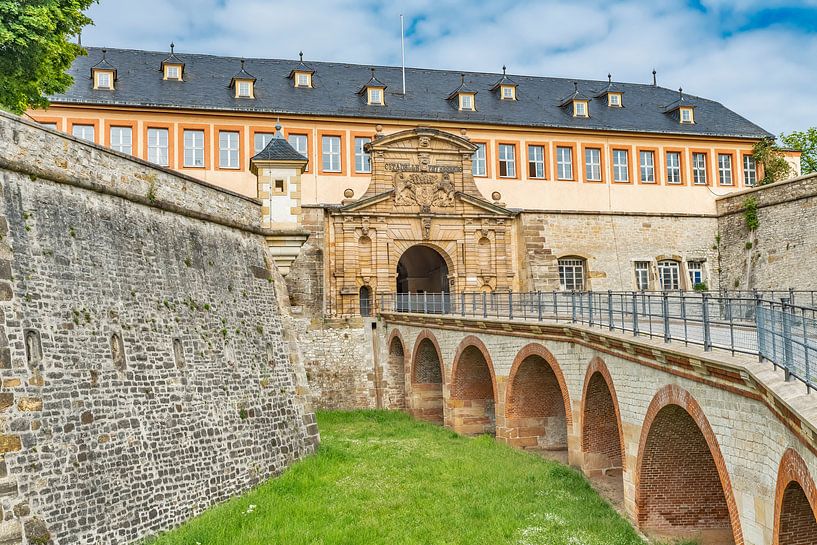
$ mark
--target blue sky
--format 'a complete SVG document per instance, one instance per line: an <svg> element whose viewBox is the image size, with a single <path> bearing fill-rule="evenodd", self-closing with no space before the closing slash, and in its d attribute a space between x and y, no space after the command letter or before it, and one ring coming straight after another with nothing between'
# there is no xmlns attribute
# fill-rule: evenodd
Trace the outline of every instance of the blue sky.
<svg viewBox="0 0 817 545"><path fill-rule="evenodd" d="M174 40L178 51L258 57L295 58L302 49L306 59L372 64L400 64L400 13L406 15L407 65L434 68L499 72L506 63L509 73L599 79L605 79L609 71L619 81L650 82L652 68L657 69L659 85L718 100L775 134L817 126L817 0L787 1L736 0L644 1L626 0L518 1L419 0L408 2L377 2L369 0L319 0L283 1L243 0L141 0L137 2L103 0L88 11L96 24L83 32L84 45L165 50Z"/></svg>

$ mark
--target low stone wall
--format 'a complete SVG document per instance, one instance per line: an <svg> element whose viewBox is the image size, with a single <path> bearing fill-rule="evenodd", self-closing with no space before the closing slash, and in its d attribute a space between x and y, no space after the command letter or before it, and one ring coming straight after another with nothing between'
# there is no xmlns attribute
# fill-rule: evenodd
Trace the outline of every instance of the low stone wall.
<svg viewBox="0 0 817 545"><path fill-rule="evenodd" d="M0 113L0 375L3 384L0 393L0 503L3 515L0 543L122 544L173 526L281 471L316 448L317 432L312 411L305 403L292 357L293 343L285 342L272 262L259 229L259 203Z"/></svg>
<svg viewBox="0 0 817 545"><path fill-rule="evenodd" d="M722 287L728 289L782 289L817 290L817 277L814 273L814 256L817 251L817 173L782 182L732 194L717 200ZM752 201L756 204L758 224L756 230L750 232L744 213L747 203Z"/></svg>

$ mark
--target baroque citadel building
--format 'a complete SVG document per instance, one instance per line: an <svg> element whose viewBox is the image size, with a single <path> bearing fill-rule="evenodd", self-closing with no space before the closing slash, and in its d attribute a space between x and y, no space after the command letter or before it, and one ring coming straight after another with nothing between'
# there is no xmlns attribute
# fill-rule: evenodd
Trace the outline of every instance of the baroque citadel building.
<svg viewBox="0 0 817 545"><path fill-rule="evenodd" d="M73 64L74 86L53 98L50 109L29 114L41 123L260 200L271 245L279 255L279 267L286 274L292 303L320 316L368 314L380 295L394 292L677 289L750 287L751 278L722 278L717 263L716 198L754 186L762 175L751 154L754 144L771 134L718 102L653 85L529 76L407 68L403 92L401 68L275 59L242 59L193 54L91 48ZM798 155L788 156L799 173Z"/></svg>

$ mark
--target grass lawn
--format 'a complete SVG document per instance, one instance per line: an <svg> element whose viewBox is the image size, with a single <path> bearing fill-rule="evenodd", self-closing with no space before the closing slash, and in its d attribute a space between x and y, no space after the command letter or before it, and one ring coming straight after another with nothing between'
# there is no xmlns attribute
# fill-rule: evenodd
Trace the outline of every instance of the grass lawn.
<svg viewBox="0 0 817 545"><path fill-rule="evenodd" d="M630 525L596 494L580 472L497 443L491 437L465 438L439 427L414 421L403 413L379 411L321 412L317 417L323 440L318 453L242 496L215 507L176 530L149 541L152 545L307 545L324 544L399 545L510 544L529 545L644 545Z"/></svg>

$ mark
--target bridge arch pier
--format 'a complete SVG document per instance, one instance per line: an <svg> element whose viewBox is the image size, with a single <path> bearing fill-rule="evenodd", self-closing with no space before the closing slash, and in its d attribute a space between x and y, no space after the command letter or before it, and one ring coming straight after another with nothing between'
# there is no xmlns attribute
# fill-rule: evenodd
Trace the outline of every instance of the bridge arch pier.
<svg viewBox="0 0 817 545"><path fill-rule="evenodd" d="M496 376L490 354L482 341L474 336L467 336L461 342L454 357L449 390L448 408L445 423L456 432L468 435L488 434L496 435L496 401L497 397Z"/></svg>
<svg viewBox="0 0 817 545"><path fill-rule="evenodd" d="M431 331L424 330L417 336L411 359L411 368L408 374L411 378L407 383L407 395L409 406L409 412L417 419L440 424L444 424L444 396L443 387L445 380L445 370L438 341Z"/></svg>

